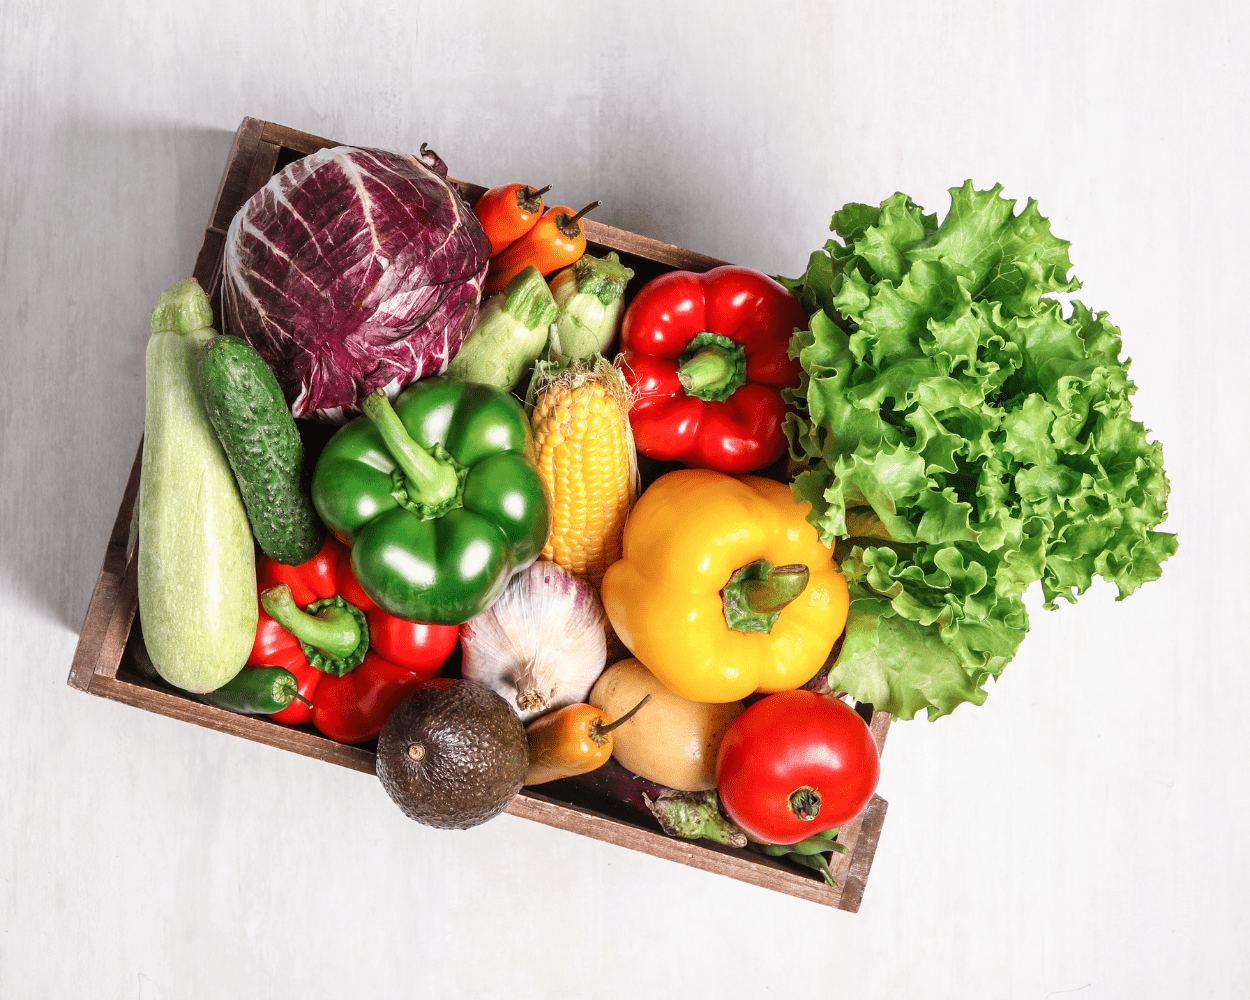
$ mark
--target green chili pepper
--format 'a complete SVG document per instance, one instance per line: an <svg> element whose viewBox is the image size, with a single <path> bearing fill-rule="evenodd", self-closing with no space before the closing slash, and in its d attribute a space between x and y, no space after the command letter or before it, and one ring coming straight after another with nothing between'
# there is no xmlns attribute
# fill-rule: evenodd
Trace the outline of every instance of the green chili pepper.
<svg viewBox="0 0 1250 1000"><path fill-rule="evenodd" d="M246 714L272 714L284 710L299 696L297 679L292 672L282 667L270 666L246 667L230 681L211 692L198 696L200 700L236 712Z"/></svg>
<svg viewBox="0 0 1250 1000"><path fill-rule="evenodd" d="M461 624L487 609L501 593L512 573L532 562L543 549L549 528L549 504L535 465L530 425L519 402L506 391L446 377L414 382L391 404L380 389L364 400L364 415L341 428L325 447L315 469L311 489L314 505L325 524L351 547L352 568L362 588L383 611L402 619L447 625Z"/></svg>
<svg viewBox="0 0 1250 1000"><path fill-rule="evenodd" d="M844 854L849 853L847 848L835 840L839 830L835 828L811 836L794 844L785 845L754 843L748 845L753 851L773 857L784 857L791 861L818 871L831 886L836 886L831 869L823 854L835 852Z"/></svg>

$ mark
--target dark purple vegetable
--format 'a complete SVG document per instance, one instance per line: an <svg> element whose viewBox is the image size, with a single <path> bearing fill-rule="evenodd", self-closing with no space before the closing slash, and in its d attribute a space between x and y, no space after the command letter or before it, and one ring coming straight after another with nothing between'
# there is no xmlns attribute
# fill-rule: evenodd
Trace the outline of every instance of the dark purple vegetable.
<svg viewBox="0 0 1250 1000"><path fill-rule="evenodd" d="M373 388L384 387L391 396L418 378L443 371L473 325L492 246L481 225L446 178L446 164L424 145L420 156L343 146L314 152L277 172L237 213L226 236L223 294L227 329L247 340L272 367L295 416L341 421Z"/></svg>

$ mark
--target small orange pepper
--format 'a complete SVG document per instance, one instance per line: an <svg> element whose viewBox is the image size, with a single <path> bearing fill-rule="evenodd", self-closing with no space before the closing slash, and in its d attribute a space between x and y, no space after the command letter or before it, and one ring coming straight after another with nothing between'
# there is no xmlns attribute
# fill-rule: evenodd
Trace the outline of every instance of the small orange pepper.
<svg viewBox="0 0 1250 1000"><path fill-rule="evenodd" d="M652 697L648 693L637 705L614 722L609 722L607 713L589 704L570 705L540 717L525 727L529 747L529 766L524 785L534 785L590 772L601 766L611 757L613 750L612 730L629 720Z"/></svg>
<svg viewBox="0 0 1250 1000"><path fill-rule="evenodd" d="M584 255L586 248L586 239L581 222L582 217L601 203L597 200L575 214L569 207L555 206L546 210L536 224L492 259L482 293L484 297L502 291L513 277L527 266L532 265L544 276L574 263Z"/></svg>
<svg viewBox="0 0 1250 1000"><path fill-rule="evenodd" d="M492 257L526 233L538 222L544 211L542 195L551 189L551 185L536 190L528 185L514 183L497 186L486 191L474 205L474 211L486 232L492 246Z"/></svg>

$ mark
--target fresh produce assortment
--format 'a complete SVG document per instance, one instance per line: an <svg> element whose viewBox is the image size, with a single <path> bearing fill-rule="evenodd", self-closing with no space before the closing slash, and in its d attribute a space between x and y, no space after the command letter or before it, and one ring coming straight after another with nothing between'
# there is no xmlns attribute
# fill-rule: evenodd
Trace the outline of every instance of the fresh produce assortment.
<svg viewBox="0 0 1250 1000"><path fill-rule="evenodd" d="M876 207L850 203L832 217L833 237L795 280L730 265L639 280L617 253L589 255L581 212L542 201L549 188L504 183L466 205L439 157L335 146L285 166L236 214L227 234L223 288L226 334L215 332L209 300L192 278L165 292L152 313L139 519L139 605L146 650L159 677L217 707L316 729L340 743L377 743L377 774L386 793L417 822L460 829L495 817L525 785L593 790L651 817L668 836L706 839L811 868L829 881L839 830L863 811L880 778L877 743L846 697L907 719L980 702L1028 630L1021 594L1039 580L1048 604L1078 597L1098 574L1127 594L1158 574L1176 539L1159 531L1168 495L1160 448L1133 419L1118 329L1078 301L1065 310L1055 294L1074 290L1067 250L1031 202L1018 216L999 189L952 188L952 210L942 223L899 193Z"/></svg>

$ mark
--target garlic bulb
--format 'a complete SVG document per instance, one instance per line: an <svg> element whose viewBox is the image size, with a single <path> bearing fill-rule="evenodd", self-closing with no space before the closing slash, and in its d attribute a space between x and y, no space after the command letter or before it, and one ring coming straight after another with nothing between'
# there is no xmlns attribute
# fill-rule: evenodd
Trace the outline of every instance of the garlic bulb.
<svg viewBox="0 0 1250 1000"><path fill-rule="evenodd" d="M489 686L514 707L523 722L563 706L584 702L606 663L605 611L593 586L551 562L539 561L515 575L490 609L461 626L462 676Z"/></svg>

